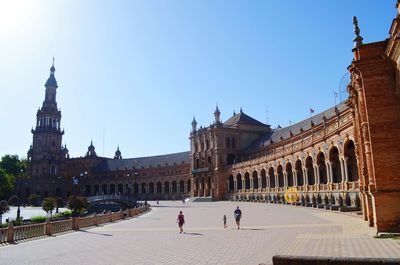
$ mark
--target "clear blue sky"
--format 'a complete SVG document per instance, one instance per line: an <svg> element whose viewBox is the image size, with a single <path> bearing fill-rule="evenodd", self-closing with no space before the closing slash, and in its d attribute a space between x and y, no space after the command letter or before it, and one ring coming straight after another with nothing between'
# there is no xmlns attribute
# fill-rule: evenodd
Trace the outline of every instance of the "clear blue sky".
<svg viewBox="0 0 400 265"><path fill-rule="evenodd" d="M55 55L56 78L59 85L57 97L62 114L62 126L66 130L62 141L67 143L71 156L83 156L92 138L98 155L103 155L103 134L104 136L104 156L111 157L119 144L123 157L148 156L189 150L190 122L195 114L199 125L207 126L212 122L216 101L220 107L222 120L226 120L241 107L245 113L266 123L266 105L269 113L269 124L287 126L290 120L294 123L308 117L310 106L318 113L334 105L333 94L352 59L353 33L352 16L357 14L364 43L387 39L390 25L396 13L395 0L313 1L278 0L272 1L98 1L66 0L62 1L0 0L0 155L17 154L24 157L32 141L31 128L35 125L36 113L44 98L44 84L48 77L53 55Z"/></svg>

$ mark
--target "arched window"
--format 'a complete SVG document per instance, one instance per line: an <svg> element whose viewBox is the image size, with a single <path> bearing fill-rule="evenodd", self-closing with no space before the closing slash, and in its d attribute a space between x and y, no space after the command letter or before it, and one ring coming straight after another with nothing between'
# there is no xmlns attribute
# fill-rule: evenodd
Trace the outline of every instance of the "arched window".
<svg viewBox="0 0 400 265"><path fill-rule="evenodd" d="M341 166L339 158L339 152L337 148L338 147L332 147L330 151L329 156L331 164L332 170L332 179L333 183L338 183L342 182Z"/></svg>
<svg viewBox="0 0 400 265"><path fill-rule="evenodd" d="M233 175L230 175L228 178L228 189L229 191L233 191L234 189L234 184Z"/></svg>
<svg viewBox="0 0 400 265"><path fill-rule="evenodd" d="M250 189L250 179L249 174L247 171L244 176L245 180L245 189Z"/></svg>
<svg viewBox="0 0 400 265"><path fill-rule="evenodd" d="M325 156L323 152L320 152L317 157L317 164L319 175L319 180L320 184L327 184L327 170L325 160Z"/></svg>
<svg viewBox="0 0 400 265"><path fill-rule="evenodd" d="M304 185L304 181L303 174L302 165L300 160L297 160L295 166L296 173L297 177L297 184L298 186L302 186Z"/></svg>
<svg viewBox="0 0 400 265"><path fill-rule="evenodd" d="M275 188L275 176L273 167L271 167L269 168L268 177L269 175L270 188Z"/></svg>
<svg viewBox="0 0 400 265"><path fill-rule="evenodd" d="M286 166L286 171L288 183L287 182L288 187L292 187L294 185L293 176L292 166L291 163L287 163Z"/></svg>
<svg viewBox="0 0 400 265"><path fill-rule="evenodd" d="M314 174L313 161L311 157L312 156L308 156L306 160L306 164L307 176L308 185L314 185L315 183L315 178Z"/></svg>
<svg viewBox="0 0 400 265"><path fill-rule="evenodd" d="M347 167L348 181L356 181L359 179L357 165L357 160L355 154L355 146L353 141L351 140L345 144L345 153L344 153L346 161Z"/></svg>
<svg viewBox="0 0 400 265"><path fill-rule="evenodd" d="M258 181L258 175L257 171L254 170L252 174L253 183L253 187L254 189L258 189L259 186Z"/></svg>
<svg viewBox="0 0 400 265"><path fill-rule="evenodd" d="M241 174L237 174L236 178L237 180L237 188L238 190L242 190L242 178Z"/></svg>
<svg viewBox="0 0 400 265"><path fill-rule="evenodd" d="M261 172L261 188L266 188L267 184L266 173L265 169L262 169Z"/></svg>
<svg viewBox="0 0 400 265"><path fill-rule="evenodd" d="M278 179L278 185L279 187L283 187L284 185L284 179L282 165L279 165L277 169Z"/></svg>

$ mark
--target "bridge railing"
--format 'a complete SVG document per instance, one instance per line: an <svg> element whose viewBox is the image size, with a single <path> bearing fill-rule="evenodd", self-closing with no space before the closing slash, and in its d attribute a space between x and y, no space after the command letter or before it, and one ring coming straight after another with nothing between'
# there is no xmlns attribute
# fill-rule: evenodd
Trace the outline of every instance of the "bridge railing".
<svg viewBox="0 0 400 265"><path fill-rule="evenodd" d="M150 210L150 206L146 205L139 208L132 208L125 211L96 215L85 217L74 217L70 219L58 221L48 221L44 223L18 226L14 226L11 222L8 228L0 228L0 244L7 243L11 243L16 241L20 241L32 238L56 234L88 227L95 226L106 223L124 219L127 217L132 217Z"/></svg>

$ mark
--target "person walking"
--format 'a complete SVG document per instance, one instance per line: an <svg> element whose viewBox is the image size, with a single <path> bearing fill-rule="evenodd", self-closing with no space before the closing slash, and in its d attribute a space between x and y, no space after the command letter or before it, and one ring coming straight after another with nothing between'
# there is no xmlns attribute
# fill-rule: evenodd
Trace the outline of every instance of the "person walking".
<svg viewBox="0 0 400 265"><path fill-rule="evenodd" d="M227 218L225 214L223 217L224 229L227 228Z"/></svg>
<svg viewBox="0 0 400 265"><path fill-rule="evenodd" d="M234 212L234 216L238 229L240 229L240 222L242 214L241 209L240 211L239 206L237 206L237 208Z"/></svg>
<svg viewBox="0 0 400 265"><path fill-rule="evenodd" d="M177 218L177 222L180 230L180 233L183 233L183 226L185 222L183 213L182 212L181 210Z"/></svg>

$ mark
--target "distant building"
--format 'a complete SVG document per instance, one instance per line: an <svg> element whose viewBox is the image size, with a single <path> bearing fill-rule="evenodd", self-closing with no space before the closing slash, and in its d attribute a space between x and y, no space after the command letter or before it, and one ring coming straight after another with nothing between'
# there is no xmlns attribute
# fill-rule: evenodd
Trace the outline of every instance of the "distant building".
<svg viewBox="0 0 400 265"><path fill-rule="evenodd" d="M53 195L66 196L74 192L72 183L75 176L78 180L77 189L78 194L89 196L103 194L125 194L131 190L135 197L148 199L181 198L188 195L216 200L235 200L286 203L285 194L290 189L297 190L298 199L291 204L345 211L362 210L364 219L378 231L400 231L400 138L400 17L398 13L391 26L389 39L380 42L363 44L357 20L353 19L355 30L353 60L348 68L351 77L348 89L350 97L338 105L295 124L283 128L279 126L275 129L245 114L242 109L224 122L220 120L220 111L217 105L214 114L214 122L210 126L197 128L197 121L193 118L190 136L190 152L186 152L148 157L123 159L118 146L114 158L98 157L92 142L85 157L69 158L67 147L61 145L63 132L60 128L61 112L57 109L56 96L57 83L54 76L54 63L50 70L50 76L45 85L46 93L42 108L38 110L36 128L32 129L33 143L28 153L30 181L25 190L26 194L37 193L43 196Z"/></svg>

